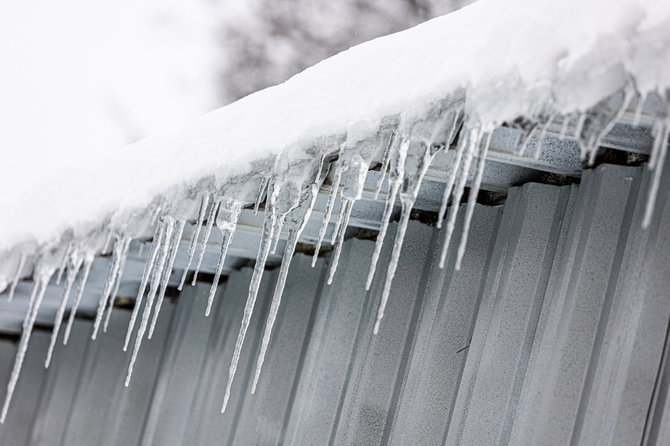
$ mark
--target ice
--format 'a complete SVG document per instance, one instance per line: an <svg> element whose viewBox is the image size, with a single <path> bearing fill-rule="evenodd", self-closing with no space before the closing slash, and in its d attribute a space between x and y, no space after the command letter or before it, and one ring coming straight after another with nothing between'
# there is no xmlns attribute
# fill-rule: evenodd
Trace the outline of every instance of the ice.
<svg viewBox="0 0 670 446"><path fill-rule="evenodd" d="M224 265L229 245L234 233L242 206L242 203L232 199L222 198L219 210L216 220L216 224L222 234L222 240L219 258L214 278L209 293L207 306L205 315L209 316L214 298Z"/></svg>
<svg viewBox="0 0 670 446"><path fill-rule="evenodd" d="M43 259L37 267L38 269L34 277L34 284L32 293L29 300L29 305L23 322L21 336L14 364L8 384L6 397L0 417L0 423L4 423L15 388L20 374L32 331L41 303L46 291L48 283L55 268Z"/></svg>
<svg viewBox="0 0 670 446"><path fill-rule="evenodd" d="M457 254L455 266L455 270L460 270L462 260L465 253L470 226L475 206L481 185L487 156L491 141L492 131L488 131L484 144L481 147L479 152L475 177L470 188L462 234Z"/></svg>
<svg viewBox="0 0 670 446"><path fill-rule="evenodd" d="M27 257L27 253L21 253L19 261L16 272L11 285L9 293L8 300L10 302L12 301L15 293L16 288L21 278L21 275L25 265Z"/></svg>
<svg viewBox="0 0 670 446"><path fill-rule="evenodd" d="M174 220L170 217L166 217L162 223L163 229L159 244L160 250L160 255L154 268L153 276L150 288L145 304L144 310L138 331L136 336L135 343L128 369L127 376L124 385L128 387L131 379L134 366L138 355L142 340L146 331L157 291L167 256L171 238L175 224ZM136 302L136 307L140 304Z"/></svg>
<svg viewBox="0 0 670 446"><path fill-rule="evenodd" d="M298 241L312 212L313 207L318 193L319 183L303 185L298 206L286 215L286 224L288 227L288 237L283 256L279 274L275 287L269 313L267 319L257 363L252 386L251 393L255 393L265 357L269 345L272 330L280 305L291 261Z"/></svg>
<svg viewBox="0 0 670 446"><path fill-rule="evenodd" d="M185 225L185 220L181 219L176 222L176 227L172 241L170 243L170 251L168 263L163 274L163 278L161 282L159 294L150 327L147 338L151 340L162 305L168 284L172 271L173 266L182 236Z"/></svg>
<svg viewBox="0 0 670 446"><path fill-rule="evenodd" d="M110 301L103 326L103 332L107 332L108 325L109 323L118 291L125 268L128 253L131 241L132 240L128 237L122 239L122 248L120 264L118 270L114 283L114 287L109 299Z"/></svg>
<svg viewBox="0 0 670 446"><path fill-rule="evenodd" d="M68 250L67 267L67 272L63 295L60 302L55 318L51 336L50 343L45 362L45 368L49 367L54 349L58 336L63 317L72 287L74 283L76 276L79 271L84 260L83 256L75 250Z"/></svg>
<svg viewBox="0 0 670 446"><path fill-rule="evenodd" d="M106 308L109 303L110 297L119 272L126 244L124 239L117 237L114 245L111 265L106 280L103 292L99 299L98 306L92 332L91 339L95 340Z"/></svg>
<svg viewBox="0 0 670 446"><path fill-rule="evenodd" d="M146 262L139 289L130 320L124 343L123 350L127 350L136 320L139 313L147 283L154 265L159 248L161 246L166 226L160 223L156 227L152 244L152 248Z"/></svg>
<svg viewBox="0 0 670 446"><path fill-rule="evenodd" d="M194 273L191 285L194 286L196 283L198 274L205 254L208 241L211 234L212 229L214 225L216 217L216 213L219 207L220 203L220 199L216 199L212 205L209 214L207 218L207 225L202 239L201 248L200 254L198 260Z"/></svg>
<svg viewBox="0 0 670 446"><path fill-rule="evenodd" d="M194 231L189 249L188 255L188 259L185 267L183 273L178 289L180 292L182 289L190 266L194 256L198 238L200 232L202 227L209 201L209 194L203 194L201 206L196 226Z"/></svg>
<svg viewBox="0 0 670 446"><path fill-rule="evenodd" d="M472 128L467 130L467 135L460 135L463 139L462 144L467 147L462 160L462 164L459 168L459 175L458 182L453 192L452 199L452 205L448 212L447 221L447 227L445 233L445 237L440 258L439 267L444 269L448 251L455 226L460 203L468 176L474 152L481 142L481 135L480 130L476 128Z"/></svg>
<svg viewBox="0 0 670 446"><path fill-rule="evenodd" d="M79 306L93 262L94 257L90 252L84 256L84 267L83 274L80 280L75 300L71 308L70 313L63 340L63 344L66 345L69 339L77 310Z"/></svg>
<svg viewBox="0 0 670 446"><path fill-rule="evenodd" d="M324 218L321 225L312 261L312 267L315 267L321 246L323 242L331 218L339 187L342 170L338 166L335 171L334 178L331 185L331 188Z"/></svg>

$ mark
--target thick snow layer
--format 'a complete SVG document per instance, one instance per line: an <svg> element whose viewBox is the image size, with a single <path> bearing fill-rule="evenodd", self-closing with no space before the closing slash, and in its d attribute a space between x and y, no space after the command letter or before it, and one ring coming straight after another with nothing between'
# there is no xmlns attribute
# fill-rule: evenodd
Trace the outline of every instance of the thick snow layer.
<svg viewBox="0 0 670 446"><path fill-rule="evenodd" d="M44 168L47 157L32 160L40 177L17 178L10 184L3 183L0 199L0 250L30 238L40 243L52 240L67 228L86 222L95 222L119 208L146 205L156 195L175 185L193 184L206 176L215 175L218 181L249 171L253 161L280 153L308 148L318 136L342 134L353 128L360 139L376 132L383 117L395 115L420 116L432 103L463 87L466 92L466 110L469 119L487 126L520 116L536 116L547 107L558 113L585 109L632 80L641 93L670 86L670 4L667 0L585 1L481 0L475 4L406 31L367 42L324 61L283 83L204 115L187 128L165 135L154 137L103 155L72 160L68 168ZM36 143L30 134L39 134L49 129L31 127L29 117L25 122L25 141L2 138L4 154L22 149L22 144ZM55 117L66 104L47 104ZM42 112L36 103L25 114ZM154 73L155 82L162 82L160 73ZM105 144L102 131L100 144Z"/></svg>

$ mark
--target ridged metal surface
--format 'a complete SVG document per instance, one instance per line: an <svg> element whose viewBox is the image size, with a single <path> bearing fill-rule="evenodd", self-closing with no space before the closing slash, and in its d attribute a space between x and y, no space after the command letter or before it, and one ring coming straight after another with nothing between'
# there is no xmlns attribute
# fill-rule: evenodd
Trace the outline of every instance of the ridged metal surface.
<svg viewBox="0 0 670 446"><path fill-rule="evenodd" d="M230 361L251 275L250 267L232 272L216 294L216 307L207 319L204 315L209 284L187 287L174 302L165 302L153 340L144 341L129 389L122 386L130 356L121 349L130 311L115 309L108 333L96 341L89 341L91 322L78 319L69 346L59 345L49 371L42 367L50 333L38 329L34 334L7 420L0 430L1 445L126 445L259 444L334 445L670 444L670 373L667 336L670 313L670 175L665 175L651 227L641 229L649 174L642 168L603 165L583 173L581 185L556 186L531 183L511 189L504 207L477 206L461 271L454 271L455 248L443 270L437 266L444 232L411 220L380 333L371 334L392 246L387 240L373 288L365 293L364 286L374 242L352 238L345 244L333 285L325 285L330 260L326 254L312 270L308 256L298 253L294 258L256 395L249 392L277 270L266 270L226 413L220 411ZM16 346L7 340L0 342L0 379L7 381Z"/></svg>

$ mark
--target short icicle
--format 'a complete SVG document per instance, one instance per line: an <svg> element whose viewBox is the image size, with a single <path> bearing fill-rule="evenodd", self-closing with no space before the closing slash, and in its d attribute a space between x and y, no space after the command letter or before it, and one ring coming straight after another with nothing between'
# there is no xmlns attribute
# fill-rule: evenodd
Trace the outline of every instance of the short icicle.
<svg viewBox="0 0 670 446"><path fill-rule="evenodd" d="M478 195L481 185L487 156L490 145L492 132L488 132L484 145L482 146L478 155L477 168L475 177L470 189L466 210L463 231L457 253L457 256L455 266L455 270L460 270L463 257L465 253L470 227Z"/></svg>
<svg viewBox="0 0 670 446"><path fill-rule="evenodd" d="M209 201L209 194L203 194L202 202L201 207L199 213L198 220L193 234L188 253L188 258L178 288L179 291L181 291L185 282L188 271L191 264L194 256L198 238L202 227Z"/></svg>
<svg viewBox="0 0 670 446"><path fill-rule="evenodd" d="M84 265L83 274L80 280L77 291L75 300L71 308L63 340L63 345L67 345L78 307L81 301L88 277L93 263L94 257L92 254L86 254L84 260Z"/></svg>
<svg viewBox="0 0 670 446"><path fill-rule="evenodd" d="M155 266L149 292L145 304L144 310L138 331L136 336L135 343L128 369L127 376L124 385L128 387L131 379L133 370L141 344L143 338L147 328L151 314L153 304L166 260L170 243L170 239L174 228L174 219L167 217L163 224L165 229L161 232L165 233L161 238L159 245L161 253Z"/></svg>
<svg viewBox="0 0 670 446"><path fill-rule="evenodd" d="M312 260L312 267L315 267L318 258L319 252L329 225L337 195L341 176L341 170L338 164L335 173L335 177L332 183L325 215L319 232L314 254Z"/></svg>
<svg viewBox="0 0 670 446"><path fill-rule="evenodd" d="M191 285L195 286L197 279L198 274L201 267L204 256L206 252L207 244L213 227L215 222L216 216L217 211L221 200L217 198L212 205L210 212L208 216L206 229L202 239L201 245L201 249L197 264L193 276Z"/></svg>
<svg viewBox="0 0 670 446"><path fill-rule="evenodd" d="M222 201L216 221L216 224L222 234L222 240L219 258L214 278L210 288L205 316L209 316L218 285L223 269L228 249L234 233L241 210L242 204L233 200Z"/></svg>
<svg viewBox="0 0 670 446"><path fill-rule="evenodd" d="M162 305L176 256L183 233L185 225L185 220L178 220L176 223L176 230L174 231L174 235L170 245L170 253L167 265L164 272L157 301L147 338L151 340Z"/></svg>
<svg viewBox="0 0 670 446"><path fill-rule="evenodd" d="M26 262L27 256L25 253L22 253L20 257L19 263L13 280L10 289L8 298L8 302L12 302L15 292L16 288L21 278L21 274L24 268Z"/></svg>
<svg viewBox="0 0 670 446"><path fill-rule="evenodd" d="M45 361L45 368L49 367L53 353L54 348L57 340L61 324L71 290L77 274L83 262L83 258L78 253L74 252L69 255L66 278L63 295L60 302L55 318L51 336L50 343Z"/></svg>
<svg viewBox="0 0 670 446"><path fill-rule="evenodd" d="M6 397L0 418L0 423L4 423L15 388L20 375L21 370L34 324L52 272L50 271L40 273L34 285L33 291L30 298L28 310L23 321L22 331L17 353L7 388L7 392Z"/></svg>
<svg viewBox="0 0 670 446"><path fill-rule="evenodd" d="M159 247L161 246L165 230L165 226L159 223L156 227L152 243L152 247L146 262L138 293L131 316L123 347L123 351L127 351L130 340L137 317L139 313L144 293L146 289L147 283L154 265Z"/></svg>

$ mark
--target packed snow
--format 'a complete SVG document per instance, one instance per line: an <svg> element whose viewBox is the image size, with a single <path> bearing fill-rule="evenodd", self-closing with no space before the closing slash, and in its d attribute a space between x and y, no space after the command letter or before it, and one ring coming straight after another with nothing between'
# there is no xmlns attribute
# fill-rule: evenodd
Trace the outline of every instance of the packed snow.
<svg viewBox="0 0 670 446"><path fill-rule="evenodd" d="M92 337L96 338L105 310L111 311L130 239L149 232L155 233L123 348L129 347L138 315L142 311L126 382L128 387L145 332L155 323L185 221L198 221L188 256L197 273L207 241L215 223L223 235L221 266L241 208L266 201L263 232L223 399L224 412L269 253L275 250L282 227L289 233L257 363L253 388L259 379L294 249L329 170L334 178L325 221L329 221L336 195L343 204L335 231L329 284L333 279L353 204L360 199L368 169L380 162L389 187L382 226L372 259L367 287L378 272L378 259L396 198L403 207L386 274L374 332L379 331L403 243L404 233L423 178L436 153L452 149L456 155L440 209L439 224L447 223L441 267L449 249L457 249L457 268L467 243L467 226L458 248L450 244L460 206L447 206L461 201L470 172L474 172L473 191L478 190L494 127L508 122L543 136L552 122L559 121L563 136L580 141L585 162L593 161L601 138L633 106L652 114L655 141L649 165L655 172L645 223L653 211L654 189L667 150L670 73L670 4L666 1L579 2L575 0L545 2L481 0L471 6L403 32L381 38L353 48L312 67L283 84L262 91L206 115L179 132L147 139L98 160L86 160L67 171L52 170L39 181L16 185L25 191L20 200L6 202L0 228L0 247L8 249L2 271L4 284L14 284L23 274L27 253L35 264L35 284L3 413L4 419L39 306L50 277L63 264L68 271L65 300L83 264L83 285L92 254L112 250L111 266L99 305ZM464 221L470 221L477 194L470 192ZM321 229L319 246L327 231Z"/></svg>

